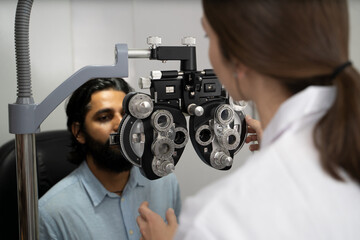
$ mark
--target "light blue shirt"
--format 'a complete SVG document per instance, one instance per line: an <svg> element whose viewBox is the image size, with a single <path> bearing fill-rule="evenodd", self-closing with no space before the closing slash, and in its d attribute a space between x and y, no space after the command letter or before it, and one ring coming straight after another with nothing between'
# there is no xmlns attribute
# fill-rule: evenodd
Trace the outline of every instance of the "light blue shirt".
<svg viewBox="0 0 360 240"><path fill-rule="evenodd" d="M67 239L71 240L80 239L93 239L97 240L120 239L139 240L141 235L138 227L136 221L138 215L138 208L143 201L148 201L150 209L156 212L165 219L166 209L173 208L177 216L179 216L181 205L180 192L177 180L174 174L155 180L149 180L142 176L138 168L134 166L131 170L129 180L121 196L106 190L96 177L92 173L84 161L79 167L49 190L39 201L39 231L41 240L56 239Z"/></svg>

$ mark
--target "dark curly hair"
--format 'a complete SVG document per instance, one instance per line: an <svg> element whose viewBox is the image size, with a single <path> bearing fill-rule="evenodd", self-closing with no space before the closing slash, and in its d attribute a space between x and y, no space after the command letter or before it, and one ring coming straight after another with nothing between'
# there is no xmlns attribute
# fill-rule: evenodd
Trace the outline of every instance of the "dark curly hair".
<svg viewBox="0 0 360 240"><path fill-rule="evenodd" d="M81 86L73 93L69 99L66 107L67 121L67 129L72 133L72 126L75 122L79 123L79 131L84 131L85 129L84 123L86 114L89 110L88 105L91 99L92 94L98 91L108 89L112 89L122 91L126 94L134 90L124 79L120 78L99 78L95 79L92 79L88 81ZM85 145L78 142L74 135L71 134L71 144L72 150L68 156L68 160L72 163L78 165L84 161L86 156L86 152Z"/></svg>

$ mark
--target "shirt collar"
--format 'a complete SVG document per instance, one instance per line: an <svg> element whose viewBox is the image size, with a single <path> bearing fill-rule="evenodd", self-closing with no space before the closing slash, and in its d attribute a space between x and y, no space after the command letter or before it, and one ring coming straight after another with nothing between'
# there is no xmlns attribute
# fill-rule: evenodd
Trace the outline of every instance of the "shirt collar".
<svg viewBox="0 0 360 240"><path fill-rule="evenodd" d="M332 86L325 86L327 87L319 86L310 86L304 90L294 95L282 103L275 115L270 122L264 131L263 136L261 143L261 149L269 145L282 135L282 134L290 129L295 123L306 124L307 121L305 119L310 117L312 120L316 120L320 119L331 106L335 100L336 94L336 88Z"/></svg>
<svg viewBox="0 0 360 240"><path fill-rule="evenodd" d="M125 191L128 191L136 187L144 187L147 181L148 181L140 172L139 168L135 166L133 166L130 172L130 176L127 184L125 187L124 192L125 194Z"/></svg>
<svg viewBox="0 0 360 240"><path fill-rule="evenodd" d="M79 166L80 177L83 184L94 206L97 207L103 200L107 196L111 198L119 198L120 196L107 190L91 171L87 165L86 161L82 161L84 162ZM146 179L142 176L137 167L132 167L129 179L124 189L123 195L126 191L130 191L134 188L139 186L140 187L144 186Z"/></svg>

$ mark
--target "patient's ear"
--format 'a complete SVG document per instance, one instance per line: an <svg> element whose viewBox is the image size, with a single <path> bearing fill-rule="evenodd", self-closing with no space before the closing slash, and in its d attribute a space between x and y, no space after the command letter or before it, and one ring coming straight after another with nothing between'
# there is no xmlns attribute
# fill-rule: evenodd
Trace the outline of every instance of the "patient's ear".
<svg viewBox="0 0 360 240"><path fill-rule="evenodd" d="M72 133L75 138L76 138L79 143L83 144L85 143L85 139L84 135L81 131L80 128L80 124L78 122L74 122L72 125Z"/></svg>

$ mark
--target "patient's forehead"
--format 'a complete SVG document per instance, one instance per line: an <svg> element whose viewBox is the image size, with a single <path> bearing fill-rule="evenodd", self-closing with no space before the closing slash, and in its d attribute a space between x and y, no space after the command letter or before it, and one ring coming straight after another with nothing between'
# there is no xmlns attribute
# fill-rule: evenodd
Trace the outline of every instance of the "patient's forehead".
<svg viewBox="0 0 360 240"><path fill-rule="evenodd" d="M100 109L111 108L109 109L122 108L122 104L123 100L126 95L123 91L111 89L105 89L107 90L103 90L95 92L91 95L91 98L89 104L87 105L88 111L96 111Z"/></svg>

